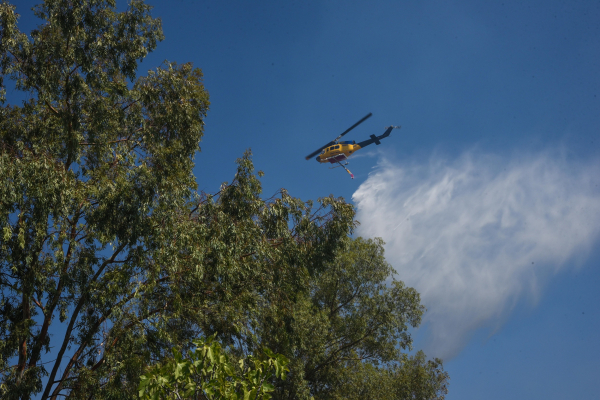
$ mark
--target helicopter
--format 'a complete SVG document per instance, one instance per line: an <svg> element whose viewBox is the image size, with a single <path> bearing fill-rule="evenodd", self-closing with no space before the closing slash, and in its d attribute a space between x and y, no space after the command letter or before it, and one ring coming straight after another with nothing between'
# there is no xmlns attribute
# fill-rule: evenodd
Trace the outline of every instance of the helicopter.
<svg viewBox="0 0 600 400"><path fill-rule="evenodd" d="M339 164L331 169L341 167L349 173L353 180L354 176L346 166L349 165L348 158L360 149L365 147L373 143L377 145L381 144L380 140L389 136L391 132L394 128L400 129L400 126L393 126L387 127L384 133L380 136L370 135L370 139L357 143L354 141L339 141L342 137L367 119L372 116L371 112L341 134L336 138L305 157L308 160L317 154L320 153L315 159L320 163L326 163Z"/></svg>

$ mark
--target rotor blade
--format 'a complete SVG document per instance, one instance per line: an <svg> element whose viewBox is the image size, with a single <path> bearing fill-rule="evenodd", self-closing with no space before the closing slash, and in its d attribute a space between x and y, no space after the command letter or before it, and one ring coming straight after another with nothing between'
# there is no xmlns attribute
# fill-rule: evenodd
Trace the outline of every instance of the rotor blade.
<svg viewBox="0 0 600 400"><path fill-rule="evenodd" d="M306 160L308 160L313 157L319 153L325 148L334 144L336 143L333 141L332 141L321 147L312 153L305 157Z"/></svg>
<svg viewBox="0 0 600 400"><path fill-rule="evenodd" d="M311 153L304 158L308 160L319 153L325 148L332 145L336 144L339 139L346 134L363 122L367 119L372 116L372 113L370 113L364 117L345 131L332 141L321 147L312 153Z"/></svg>
<svg viewBox="0 0 600 400"><path fill-rule="evenodd" d="M350 131L356 127L367 119L372 116L372 113L370 113L364 117L341 134L334 140L334 142L338 140Z"/></svg>

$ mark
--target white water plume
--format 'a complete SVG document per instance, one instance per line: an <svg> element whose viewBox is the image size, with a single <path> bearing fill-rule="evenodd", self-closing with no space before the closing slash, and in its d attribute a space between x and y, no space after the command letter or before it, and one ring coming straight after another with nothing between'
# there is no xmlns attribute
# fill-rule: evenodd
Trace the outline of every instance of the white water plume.
<svg viewBox="0 0 600 400"><path fill-rule="evenodd" d="M505 158L488 154L468 152L453 161L441 160L434 157L422 163L402 164L384 160L353 195L360 223L357 233L365 237L382 237L386 242L386 258L398 273L397 278L418 290L427 309L424 321L428 327L428 338L425 349L431 356L450 358L458 353L475 330L482 327L498 328L519 300L525 296L536 302L545 281L560 270L580 266L600 236L600 170L598 162L570 162L562 153L548 152Z"/></svg>

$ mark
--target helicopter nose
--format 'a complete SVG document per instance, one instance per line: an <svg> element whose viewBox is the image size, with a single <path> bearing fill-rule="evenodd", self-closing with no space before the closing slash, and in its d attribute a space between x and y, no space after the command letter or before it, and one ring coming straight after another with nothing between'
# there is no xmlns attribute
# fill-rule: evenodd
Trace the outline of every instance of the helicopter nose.
<svg viewBox="0 0 600 400"><path fill-rule="evenodd" d="M316 161L320 162L321 160L320 156L317 156L316 159Z"/></svg>

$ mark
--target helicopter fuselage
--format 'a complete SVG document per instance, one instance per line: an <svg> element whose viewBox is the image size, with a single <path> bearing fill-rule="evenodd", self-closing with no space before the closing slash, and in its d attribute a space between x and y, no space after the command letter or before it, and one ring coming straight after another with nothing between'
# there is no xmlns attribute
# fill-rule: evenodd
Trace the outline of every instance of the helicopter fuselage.
<svg viewBox="0 0 600 400"><path fill-rule="evenodd" d="M329 146L322 150L321 154L316 157L316 160L321 163L334 163L342 161L346 159L351 156L355 152L361 148L361 146L353 141L345 141Z"/></svg>

